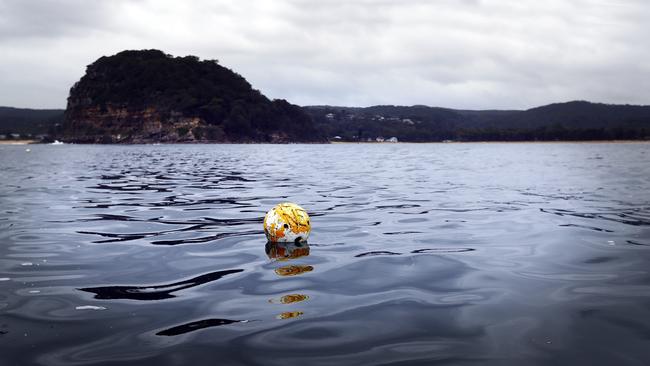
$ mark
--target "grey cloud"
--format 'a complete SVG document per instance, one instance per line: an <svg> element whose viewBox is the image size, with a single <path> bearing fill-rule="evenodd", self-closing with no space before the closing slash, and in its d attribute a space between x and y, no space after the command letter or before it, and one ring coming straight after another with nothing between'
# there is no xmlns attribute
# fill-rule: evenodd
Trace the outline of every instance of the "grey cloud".
<svg viewBox="0 0 650 366"><path fill-rule="evenodd" d="M109 28L107 21L118 2L111 3L98 1L70 0L57 1L53 0L1 0L0 5L0 39L8 39L23 40L30 37L43 38L50 38L73 34L77 32L92 31Z"/></svg>
<svg viewBox="0 0 650 366"><path fill-rule="evenodd" d="M271 98L284 98L299 104L369 105L374 104L422 104L466 108L525 108L552 102L579 99L617 103L650 104L648 84L650 50L643 37L650 32L650 8L644 1L572 0L550 0L543 2L525 2L513 0L407 0L399 1L377 0L253 0L242 2L231 0L182 2L174 1L18 1L0 0L0 53L10 55L0 60L0 82L0 104L42 107L64 106L68 89L83 73L85 66L101 56L127 49L158 48L176 55L194 54L204 58L216 58L248 79L254 86Z"/></svg>

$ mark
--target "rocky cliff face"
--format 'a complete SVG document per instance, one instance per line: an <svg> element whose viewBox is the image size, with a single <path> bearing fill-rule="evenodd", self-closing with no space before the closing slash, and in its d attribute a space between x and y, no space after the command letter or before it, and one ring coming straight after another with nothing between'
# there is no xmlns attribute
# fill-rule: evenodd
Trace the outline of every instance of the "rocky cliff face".
<svg viewBox="0 0 650 366"><path fill-rule="evenodd" d="M196 132L209 126L206 121L199 117L186 116L176 112L168 113L160 110L155 107L146 107L138 109L130 109L124 105L114 105L108 104L102 107L92 105L88 106L71 108L69 103L66 115L66 136L68 140L85 143L137 143L160 142L192 142L211 141L201 135L195 136ZM223 137L217 141L226 141Z"/></svg>
<svg viewBox="0 0 650 366"><path fill-rule="evenodd" d="M255 89L242 77L212 60L201 61L194 56L173 57L156 50L125 51L109 57L102 57L88 67L85 75L71 89L65 116L63 139L72 142L97 143L199 142L325 142L323 135L315 126L311 118L299 107L282 100L270 101Z"/></svg>

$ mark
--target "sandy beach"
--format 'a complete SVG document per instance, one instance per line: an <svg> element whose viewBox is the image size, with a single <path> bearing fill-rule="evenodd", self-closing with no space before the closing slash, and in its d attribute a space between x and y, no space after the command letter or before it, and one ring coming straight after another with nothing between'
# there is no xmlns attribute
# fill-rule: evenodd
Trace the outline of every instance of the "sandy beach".
<svg viewBox="0 0 650 366"><path fill-rule="evenodd" d="M25 145L38 143L38 141L36 140L0 140L0 145Z"/></svg>

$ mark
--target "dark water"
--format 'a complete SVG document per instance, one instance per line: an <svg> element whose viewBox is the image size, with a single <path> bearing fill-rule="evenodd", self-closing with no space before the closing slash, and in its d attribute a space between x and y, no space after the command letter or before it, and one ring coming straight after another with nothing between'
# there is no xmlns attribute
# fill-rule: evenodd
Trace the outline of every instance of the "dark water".
<svg viewBox="0 0 650 366"><path fill-rule="evenodd" d="M51 146L0 146L0 365L144 365L292 364L323 365L383 364L648 365L650 359L650 144L425 144L339 145ZM266 210L283 200L299 203L311 214L313 230L308 247L282 248L266 246L261 220ZM269 254L293 253L290 259L269 259Z"/></svg>

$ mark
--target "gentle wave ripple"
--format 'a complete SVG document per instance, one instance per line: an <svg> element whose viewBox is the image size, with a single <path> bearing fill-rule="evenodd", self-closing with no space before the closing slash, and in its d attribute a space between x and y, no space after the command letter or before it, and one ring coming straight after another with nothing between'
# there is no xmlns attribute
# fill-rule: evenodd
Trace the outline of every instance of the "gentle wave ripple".
<svg viewBox="0 0 650 366"><path fill-rule="evenodd" d="M368 364L536 364L644 365L650 363L650 164L650 144L424 144L73 146L34 145L29 153L19 146L0 146L0 348L3 360L19 365L158 364ZM314 229L307 245L267 245L261 227L262 217L271 206L292 200L309 210Z"/></svg>

